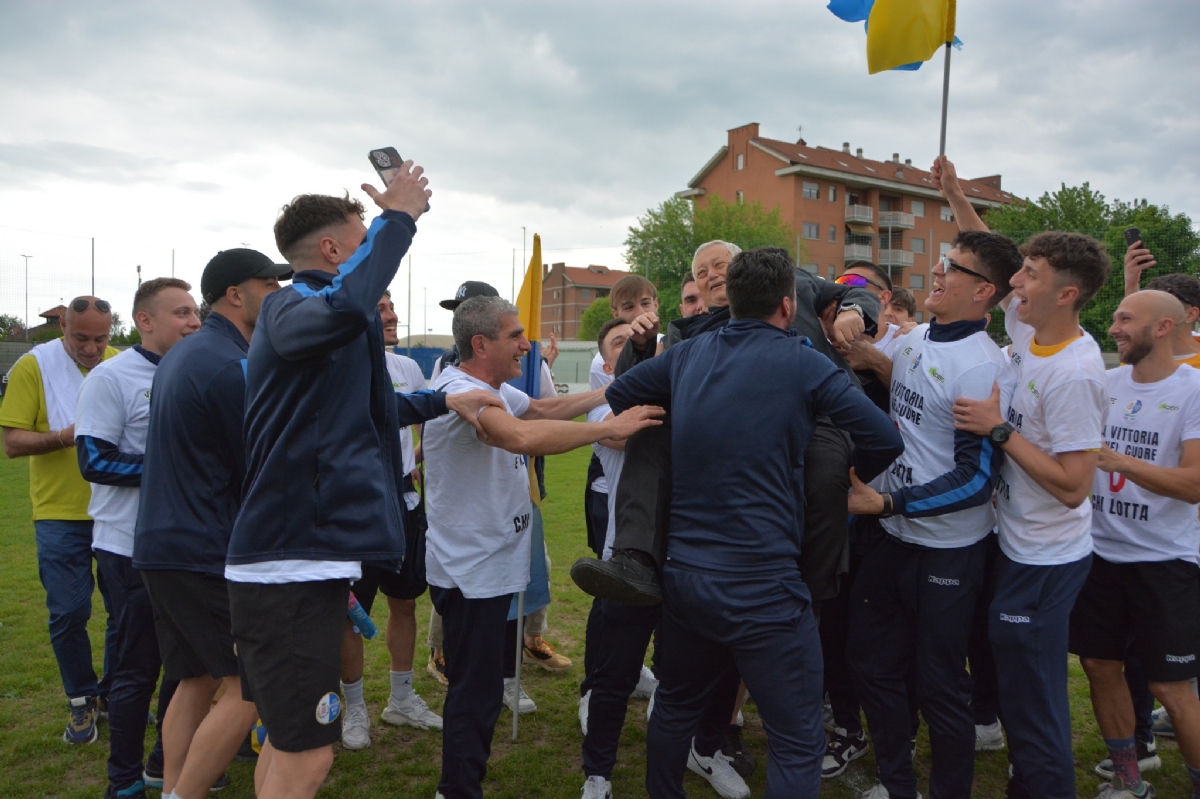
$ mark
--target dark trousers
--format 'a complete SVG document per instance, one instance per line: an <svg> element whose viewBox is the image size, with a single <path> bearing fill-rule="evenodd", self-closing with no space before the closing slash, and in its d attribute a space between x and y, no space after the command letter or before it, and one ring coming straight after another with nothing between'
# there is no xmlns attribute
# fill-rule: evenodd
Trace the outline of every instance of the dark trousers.
<svg viewBox="0 0 1200 799"><path fill-rule="evenodd" d="M1073 563L1048 566L1034 566L1017 563L1001 552L996 559L996 594L991 607L989 629L1000 689L1000 718L1005 727L1014 775L1009 784L1009 797L1037 797L1041 799L1073 799L1076 795L1068 685L1068 637L1070 612L1090 570L1091 554Z"/></svg>
<svg viewBox="0 0 1200 799"><path fill-rule="evenodd" d="M161 670L161 661L149 594L138 570L133 567L131 558L96 549L95 554L100 572L109 588L113 615L116 619L116 652L114 656L112 684L109 695L110 752L108 760L108 782L117 788L124 788L142 779L145 735L150 705ZM159 719L167 707L160 697L173 695L175 685L164 684L160 696ZM161 733L154 748L161 750Z"/></svg>
<svg viewBox="0 0 1200 799"><path fill-rule="evenodd" d="M1131 695L1135 716L1135 737L1137 741L1148 742L1153 740L1152 726L1153 726L1152 716L1155 700L1149 689L1149 682L1139 659L1132 655L1127 655L1124 666L1124 676Z"/></svg>
<svg viewBox="0 0 1200 799"><path fill-rule="evenodd" d="M442 771L438 789L445 799L483 799L482 782L485 776L494 731L503 703L503 677L506 663L515 649L515 641L505 635L507 616L512 594L486 599L466 599L457 588L448 589L430 585L431 602L443 619L444 648L449 686L443 709Z"/></svg>
<svg viewBox="0 0 1200 799"><path fill-rule="evenodd" d="M584 496L585 524L588 546L598 558L602 556L608 521L608 494L594 491L592 487L593 482L603 475L601 463L597 455L593 452L587 472Z"/></svg>
<svg viewBox="0 0 1200 799"><path fill-rule="evenodd" d="M862 732L861 710L846 653L849 628L850 593L862 560L860 555L852 553L849 560L849 571L837 596L820 603L819 633L822 646L824 669L824 686L828 695L836 726L845 729L848 735L855 736Z"/></svg>
<svg viewBox="0 0 1200 799"><path fill-rule="evenodd" d="M580 685L580 696L585 695L590 688L590 680L595 668L600 637L602 633L603 607L603 600L594 597L590 608L585 632L584 667L584 678Z"/></svg>
<svg viewBox="0 0 1200 799"><path fill-rule="evenodd" d="M984 726L998 722L999 706L999 690L994 659L988 635L989 609L995 594L995 561L999 553L998 536L994 534L987 536L987 564L982 591L977 602L968 651L968 662L972 680L972 696L971 705L974 724Z"/></svg>
<svg viewBox="0 0 1200 799"><path fill-rule="evenodd" d="M690 744L707 709L707 699L735 666L756 702L769 743L765 799L813 799L819 794L821 764L826 746L821 719L822 665L819 639L808 592L797 568L766 574L738 575L689 569L669 562L663 574L663 617L658 675L660 682L647 737L647 792L652 799L675 799L685 796L682 783Z"/></svg>
<svg viewBox="0 0 1200 799"><path fill-rule="evenodd" d="M918 704L929 729L932 753L930 788L931 799L969 799L973 777L975 733L971 709L971 680L966 668L967 651L977 598L982 589L986 562L986 540L962 548L938 549L906 544L889 535L865 557L852 591L848 654L873 741L880 780L894 799L913 799L917 793L911 757L910 708L906 680L915 667Z"/></svg>
<svg viewBox="0 0 1200 799"><path fill-rule="evenodd" d="M107 697L110 691L112 660L116 645L116 621L107 585L99 569L93 579L92 521L36 520L34 524L39 576L46 593L46 603L49 614L49 633L66 695L70 698L93 696ZM98 681L93 665L91 645L87 627L92 611L93 590L98 585L108 617L105 636L103 678Z"/></svg>
<svg viewBox="0 0 1200 799"><path fill-rule="evenodd" d="M584 684L584 693L590 690L588 729L582 748L584 775L610 778L615 764L629 697L637 686L647 647L662 617L662 606L636 607L609 600L596 600L600 605L594 632L589 628L589 635L596 634L594 667ZM706 699L707 705L695 736L695 748L700 755L710 756L719 748L733 712L740 680L736 670L730 670Z"/></svg>

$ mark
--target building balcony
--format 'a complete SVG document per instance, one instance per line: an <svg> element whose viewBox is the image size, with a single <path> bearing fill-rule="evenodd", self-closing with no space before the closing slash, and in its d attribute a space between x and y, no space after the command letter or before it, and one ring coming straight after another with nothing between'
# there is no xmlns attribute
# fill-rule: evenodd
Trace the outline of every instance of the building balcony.
<svg viewBox="0 0 1200 799"><path fill-rule="evenodd" d="M913 265L913 253L909 251L898 249L879 249L877 265L882 266L893 267L891 266L910 267Z"/></svg>
<svg viewBox="0 0 1200 799"><path fill-rule="evenodd" d="M894 211L882 211L879 216L879 228L906 229L913 229L915 223L913 214Z"/></svg>
<svg viewBox="0 0 1200 799"><path fill-rule="evenodd" d="M851 244L845 246L845 250L844 259L846 262L861 261L873 262L873 247L869 244ZM911 253L909 263L911 264Z"/></svg>
<svg viewBox="0 0 1200 799"><path fill-rule="evenodd" d="M845 211L845 222L852 222L870 224L873 222L873 208L868 206L856 205L847 205Z"/></svg>

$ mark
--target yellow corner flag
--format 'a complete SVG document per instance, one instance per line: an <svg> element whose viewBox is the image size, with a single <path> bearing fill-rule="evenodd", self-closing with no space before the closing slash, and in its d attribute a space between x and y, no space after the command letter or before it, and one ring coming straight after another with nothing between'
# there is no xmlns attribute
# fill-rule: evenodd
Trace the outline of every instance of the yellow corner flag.
<svg viewBox="0 0 1200 799"><path fill-rule="evenodd" d="M523 360L521 377L509 382L514 386L535 399L541 397L542 355L540 347L542 297L543 288L541 243L539 234L534 233L532 251L523 282L515 303L518 309L518 317L531 344L531 351ZM540 506L541 496L535 468L534 458L527 458L531 500L535 506Z"/></svg>
<svg viewBox="0 0 1200 799"><path fill-rule="evenodd" d="M869 73L873 74L910 64L927 61L945 44L953 41L955 32L956 0L875 0L869 16L867 30L867 56Z"/></svg>

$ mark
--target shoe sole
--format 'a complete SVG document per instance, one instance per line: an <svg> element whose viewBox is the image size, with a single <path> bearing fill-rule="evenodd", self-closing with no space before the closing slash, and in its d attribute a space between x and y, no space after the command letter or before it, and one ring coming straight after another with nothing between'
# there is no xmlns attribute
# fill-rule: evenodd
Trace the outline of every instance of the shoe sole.
<svg viewBox="0 0 1200 799"><path fill-rule="evenodd" d="M353 744L347 741L343 738L341 742L344 749L352 751L357 751L370 747L370 742L369 738L365 743L357 744Z"/></svg>
<svg viewBox="0 0 1200 799"><path fill-rule="evenodd" d="M537 666L549 672L556 673L567 671L573 666L573 662L565 666L557 667L553 667L542 661L531 657L527 656L523 656L523 665Z"/></svg>
<svg viewBox="0 0 1200 799"><path fill-rule="evenodd" d="M849 757L845 763L835 772L826 773L822 772L822 779L831 779L840 776L849 768L850 764L863 757L869 752L870 748L868 744Z"/></svg>
<svg viewBox="0 0 1200 799"><path fill-rule="evenodd" d="M653 606L662 603L661 587L654 585L631 585L625 581L614 579L611 574L596 565L602 562L587 558L582 558L573 565L570 572L572 579L579 588L587 594L597 598L606 599L637 607Z"/></svg>
<svg viewBox="0 0 1200 799"><path fill-rule="evenodd" d="M436 684L443 689L448 689L448 680L435 669L430 667L427 664L426 673L432 678L433 678Z"/></svg>
<svg viewBox="0 0 1200 799"><path fill-rule="evenodd" d="M86 745L96 741L98 737L98 729L93 725L91 736L86 740L71 740L65 732L62 738L63 741L71 745Z"/></svg>
<svg viewBox="0 0 1200 799"><path fill-rule="evenodd" d="M412 719L409 717L398 714L389 715L386 709L381 715L381 720L386 723L393 726L400 727L406 726L418 729L427 730L434 729L439 730L443 729L441 725L426 724Z"/></svg>
<svg viewBox="0 0 1200 799"><path fill-rule="evenodd" d="M1162 767L1161 756L1155 755L1150 757L1143 759L1138 762L1139 770L1141 772L1156 770ZM1111 781L1115 776L1114 772L1103 770L1101 764L1097 764L1093 770L1095 774L1103 779Z"/></svg>

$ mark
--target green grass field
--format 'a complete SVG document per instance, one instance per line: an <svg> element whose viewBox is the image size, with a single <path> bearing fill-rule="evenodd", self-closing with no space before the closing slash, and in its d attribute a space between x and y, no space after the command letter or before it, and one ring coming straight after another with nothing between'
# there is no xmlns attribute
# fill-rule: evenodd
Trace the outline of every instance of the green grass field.
<svg viewBox="0 0 1200 799"><path fill-rule="evenodd" d="M38 580L25 462L0 460L0 776L0 797L100 797L104 792L108 733L103 724L97 744L72 748L59 739L66 722L66 706L48 638L43 592ZM580 753L581 736L576 715L578 682L581 678L585 619L591 602L572 584L567 571L576 558L587 555L581 506L588 448L549 459L546 470L549 496L544 505L546 535L553 563L553 602L547 639L576 662L574 668L560 675L525 668L525 684L539 711L521 718L519 741L511 742L511 714L502 711L484 792L489 796L517 799L578 796L583 780ZM373 715L372 747L358 752L338 751L321 797L434 797L440 766L440 733L386 726L377 720L388 692L386 649L381 639L367 642L366 696ZM1077 663L1072 662L1072 691L1079 797L1094 797L1099 783L1090 769L1105 754L1089 705L1086 682ZM631 701L613 786L617 798L644 796L645 702ZM1175 743L1159 740L1164 769L1148 775L1162 798L1189 796L1190 784ZM1003 798L1007 764L1004 751L977 757L974 797ZM822 797L848 799L873 783L874 764L870 755L854 763L842 778L825 783ZM747 710L746 742L760 763L749 783L754 797L763 795L766 739L752 705ZM428 654L422 633L418 642L416 687L436 712L445 696L422 671ZM231 784L222 799L253 797L252 764L235 764L230 768ZM923 730L916 764L922 792L927 794L928 744ZM98 665L104 613L97 594L91 630ZM691 797L715 797L716 793L691 773L685 782ZM423 598L417 614L422 625L428 620L429 604ZM376 615L386 607L378 602Z"/></svg>

